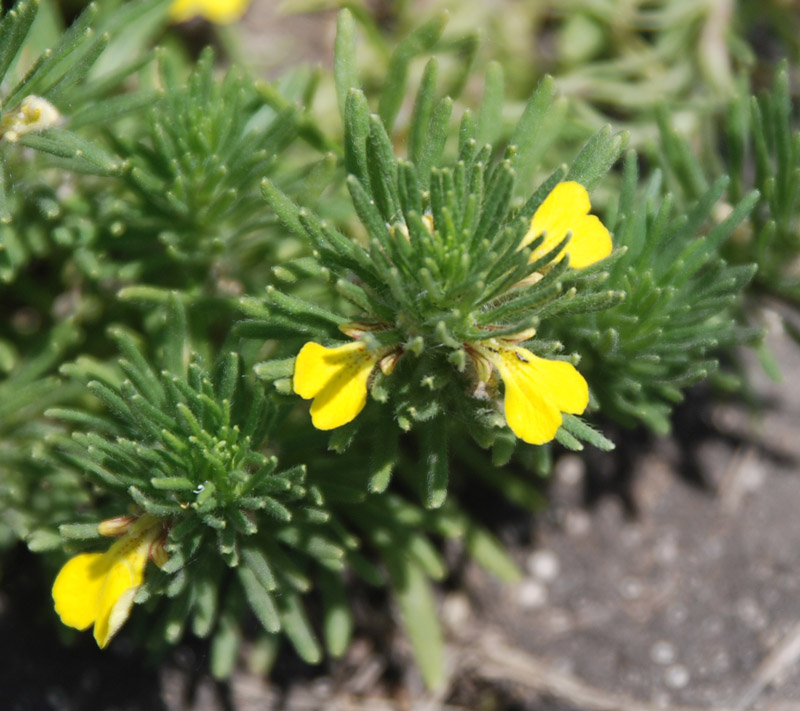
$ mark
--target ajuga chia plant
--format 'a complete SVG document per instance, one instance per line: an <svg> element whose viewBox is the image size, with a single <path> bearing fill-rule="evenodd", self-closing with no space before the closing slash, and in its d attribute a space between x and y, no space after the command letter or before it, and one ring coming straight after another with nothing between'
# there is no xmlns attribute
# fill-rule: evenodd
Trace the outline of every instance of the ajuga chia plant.
<svg viewBox="0 0 800 711"><path fill-rule="evenodd" d="M723 114L702 136L706 139L701 145L702 156L708 160L698 160L687 142L670 129L665 112L661 113L660 127L663 148L658 156L679 198L686 202L698 199L710 184L724 175L730 175L727 200L717 208L724 214L730 211L732 203L741 199L748 188L758 189L759 198L747 221L723 247L723 254L730 262L738 264L754 263L758 265L755 281L759 290L795 308L800 302L797 256L800 249L800 128L788 64L784 62L774 72L771 87L754 97L745 84ZM715 150L716 143L723 143L725 150L720 157Z"/></svg>
<svg viewBox="0 0 800 711"><path fill-rule="evenodd" d="M120 260L141 264L139 280L169 284L174 264L181 264L180 274L184 280L197 281L186 274L196 270L210 282L244 278L242 263L274 258L275 245L268 227L274 223L264 211L258 185L261 178L272 171L279 155L296 139L299 106L285 99L287 106L278 113L266 102L255 81L232 67L221 82L214 78L214 52L209 48L204 51L187 81L167 59L161 62L163 96L151 109L141 134L115 133L114 149L126 162L125 183L131 194L113 220L118 227L102 244ZM156 247L162 255L161 270L152 274L156 262L148 254ZM214 260L214 274L208 274L208 265ZM153 245L154 236L161 243Z"/></svg>
<svg viewBox="0 0 800 711"><path fill-rule="evenodd" d="M243 310L256 319L245 327L250 335L261 325L263 336L276 328L312 335L325 343L344 334L353 340L330 349L311 339L301 348L296 360L282 363L296 393L315 400L310 408L314 426L325 431L348 425L350 439L364 419L357 417L366 404L368 388L379 405L375 417L398 423L381 430L397 433L425 422L426 503L439 506L446 495L448 420L454 417L484 445L504 429L503 415L494 403L500 395L495 369L504 382L505 421L517 437L538 445L554 439L561 426L572 435L607 445L576 417L588 406L588 386L570 361L556 357L562 346L557 340L533 338L539 324L561 312L605 309L623 296L604 287L604 262L612 252L611 237L598 218L590 215L588 194L580 180L593 184L617 158L625 138L604 132L589 143L570 170L560 169L520 206L513 206L515 167L533 145L537 129L550 103L553 85L546 79L532 98L509 145L502 151L478 143L480 123L467 110L462 117L456 156L446 155L452 100L448 97L435 101L436 62L429 63L418 92L409 133L408 160L397 159L382 119L370 114L364 94L356 88L347 87L347 47L338 44L339 91L343 93L347 187L365 233L365 247L308 211L295 205L268 180L263 193L280 219L296 232L305 233L314 250L316 268L355 309L328 310L270 288L264 305L248 297L242 301ZM376 487L385 488L389 478L378 476ZM262 375L272 370L268 364L260 366ZM483 107L492 116L496 105Z"/></svg>
<svg viewBox="0 0 800 711"><path fill-rule="evenodd" d="M64 33L53 32L56 22L36 21L41 0L19 0L0 20L0 214L0 281L8 282L32 259L45 257L64 248L84 248L91 225L79 217L85 210L71 210L65 205L64 194L71 191L69 172L108 176L120 174L124 163L101 144L84 136L86 132L104 127L151 104L158 92L145 89L119 93L119 86L151 60L144 50L154 31L152 20L164 11L162 0L147 0L110 11L92 2ZM40 47L37 58L30 56Z"/></svg>
<svg viewBox="0 0 800 711"><path fill-rule="evenodd" d="M660 435L669 432L671 408L683 399L683 390L718 370L715 354L745 343L754 344L760 340L761 330L744 326L738 314L741 293L756 272L756 264L729 265L719 253L759 200L756 190L743 197L722 220L712 214L729 183L727 178L720 178L677 215L670 196L661 199L661 174L657 170L640 191L636 155L630 152L625 161L623 184L613 226L616 244L628 250L611 268L609 280L629 295L623 302L604 312L565 318L565 342L583 354L584 369L598 399L603 414L628 427L641 422Z"/></svg>
<svg viewBox="0 0 800 711"><path fill-rule="evenodd" d="M489 63L479 111L463 108L472 66L445 67L448 51L474 57L474 35L446 37L442 15L414 30L386 55L387 79L361 82L356 60L356 26L350 12L340 14L332 81L344 126L310 107L321 74L290 74L269 85L235 68L220 70L209 50L188 61L169 41L157 52L158 66L130 63L165 22L169 3L126 3L119 31L93 62L92 34L70 29L66 52L41 82L29 102L5 80L0 147L4 168L3 296L15 315L0 325L0 443L3 508L14 513L4 537L24 537L31 549L60 556L53 574L56 612L69 627L92 630L103 647L122 629L162 652L188 632L210 639L212 672L222 678L232 671L242 639L269 653L285 637L308 663L344 653L352 631L351 584L374 584L395 602L426 681L434 687L445 675L433 584L449 574L441 540L458 538L469 555L506 580L519 572L480 520L485 511L465 509L465 489L494 489L518 505L540 505L532 471L546 471L550 445L612 447L582 416L667 429L670 408L689 384L713 371L718 354L754 335L741 327L738 300L753 273L746 253L737 263L728 251L757 197L714 175L692 195L670 197L659 173L630 153L621 172L615 169L628 137L603 128L574 152L563 149L587 129L564 122L551 79L529 76L526 87L538 86L524 108L506 102L505 68ZM19 1L0 27L16 43L9 76L39 53L36 24ZM99 3L90 26L113 28L119 2ZM25 318L33 310L40 318L37 334L28 333Z"/></svg>
<svg viewBox="0 0 800 711"><path fill-rule="evenodd" d="M75 388L48 373L62 360L64 352L80 337L80 330L70 323L63 323L27 345L22 351L7 340L0 340L0 454L0 498L3 514L0 524L0 550L20 540L26 540L30 548L37 551L61 543L54 530L59 523L69 521L74 514L75 506L85 504L87 500L78 472L67 468L53 473L45 438L59 430L55 423L44 421L41 416L45 409L60 402L69 401L75 394Z"/></svg>
<svg viewBox="0 0 800 711"><path fill-rule="evenodd" d="M408 71L408 62L428 38L427 50L435 48L441 55L458 52L453 61L443 61L450 84L446 93L454 98L464 83L468 92L475 85L464 80L473 61L485 64L492 60L502 65L508 78L505 107L522 107L540 76L551 73L560 94L570 100L561 107L568 110L556 132L562 146L573 145L609 123L629 131L630 143L640 149L656 134L651 115L657 105L668 103L675 124L688 133L698 127L698 118L717 110L734 95L736 70L753 62L753 54L744 37L744 28L767 25L795 40L791 28L797 24L790 9L773 7L770 13L750 2L739 3L736 9L712 3L686 4L680 0L632 0L626 3L585 0L552 0L521 4L509 12L497 12L497 8L479 0L464 0L455 13L451 4L443 0L427 3L424 9L435 17L425 26L439 29L439 35L422 34L419 27L420 6L413 2L393 2L370 12L368 0L286 0L282 6L286 11L302 13L338 6L350 10L363 32L367 46L361 61L365 91L385 84L382 77ZM447 26L451 34L442 36L446 12L454 13ZM392 52L394 43L405 46L403 54ZM385 118L382 103L378 112ZM474 28L480 28L481 42Z"/></svg>
<svg viewBox="0 0 800 711"><path fill-rule="evenodd" d="M248 605L267 633L285 632L305 659L317 662L320 654L298 596L307 590L314 568L341 570L345 547L317 489L305 484L305 466L281 467L264 443L277 417L277 408L265 398L262 386L243 375L237 353L227 353L212 369L191 349L183 311L174 297L165 318L169 321L158 344L155 367L137 344L138 338L122 329L113 332L124 357L119 360L120 373L82 360L63 368L105 404L106 412L59 408L50 410L47 416L72 423L80 428L70 437L57 437L57 456L89 477L96 484L94 507L84 523L61 526L61 533L82 547L103 548L96 539L100 535L123 537L104 553L79 553L62 568L53 590L57 610L65 624L82 629L92 625L99 646L104 647L128 616L134 599L142 602L165 598L167 604L158 617L161 643L178 641L187 622L198 636L214 635L212 668L219 674L233 664L242 609ZM150 556L161 569L145 571Z"/></svg>
<svg viewBox="0 0 800 711"><path fill-rule="evenodd" d="M64 564L52 587L56 610L65 624L82 630L92 625L99 647L105 647L130 615L134 601L146 604L159 622L148 627L148 638L158 646L177 643L188 624L195 635L212 637L212 672L223 678L233 669L248 607L262 627L257 644L273 648L279 636L285 634L303 659L314 664L322 658L322 646L305 610L309 599L321 613L324 647L330 655L340 656L347 647L353 624L347 600L345 571L351 570L370 585L389 586L397 600L428 681L433 685L443 678L443 651L429 579L442 580L448 568L428 536L462 537L471 556L499 576L515 580L517 570L489 533L452 505L435 516L397 495L366 498L366 480L369 470L362 456L326 464L306 430L281 425L288 410L266 399L262 385L242 372L238 353L228 353L211 369L190 349L184 311L174 296L163 313L165 327L152 337L157 347L144 350L137 336L119 328L112 333L122 352L118 370L85 360L63 366L64 373L81 382L106 406L101 410L53 408L48 416L77 426L72 436L51 435L55 459L87 474L93 485L86 521L61 525L60 532L79 552ZM270 443L278 427L284 426L280 447L290 453L288 466L280 466ZM309 473L302 459L316 456L318 463ZM100 535L119 539L113 544L98 542ZM388 574L374 564L376 558Z"/></svg>

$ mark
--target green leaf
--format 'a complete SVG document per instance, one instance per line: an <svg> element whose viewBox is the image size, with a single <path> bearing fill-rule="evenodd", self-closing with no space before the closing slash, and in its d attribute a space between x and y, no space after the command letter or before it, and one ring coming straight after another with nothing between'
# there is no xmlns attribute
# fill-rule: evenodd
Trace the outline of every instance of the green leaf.
<svg viewBox="0 0 800 711"><path fill-rule="evenodd" d="M211 645L210 666L212 675L217 679L228 679L236 666L237 657L242 635L240 627L235 614L227 610L222 616L217 626L217 630Z"/></svg>
<svg viewBox="0 0 800 711"><path fill-rule="evenodd" d="M199 573L194 576L192 583L194 603L194 615L192 621L192 632L200 638L205 638L213 631L216 621L217 610L219 603L219 578L220 570L218 565L208 565L203 573Z"/></svg>
<svg viewBox="0 0 800 711"><path fill-rule="evenodd" d="M391 141L378 117L372 115L370 119L370 129L367 139L366 147L367 151L367 169L371 196L386 222L392 224L399 215L399 198L397 192L397 163Z"/></svg>
<svg viewBox="0 0 800 711"><path fill-rule="evenodd" d="M510 145L516 147L516 154L513 160L513 166L519 175L519 185L527 186L536 166L535 156L540 150L538 145L542 131L553 102L554 84L552 77L546 75L539 83L535 91L528 101L511 137Z"/></svg>
<svg viewBox="0 0 800 711"><path fill-rule="evenodd" d="M495 144L502 132L503 125L502 118L504 102L504 73L502 65L498 62L490 62L487 69L484 92L477 127L477 140L480 145L488 144ZM528 125L521 129L519 123L514 137L526 146L536 137L529 135L531 131L535 132L541 117L542 108L528 111L527 106L524 118ZM549 84L552 88L552 79ZM549 97L545 107L549 102Z"/></svg>
<svg viewBox="0 0 800 711"><path fill-rule="evenodd" d="M93 40L95 33L90 26L96 17L98 10L96 3L90 3L69 27L63 35L55 48L42 54L23 78L6 96L5 103L7 107L13 107L27 95L44 95L48 88L52 88L63 75L70 63L75 61L75 54L80 57L86 45Z"/></svg>
<svg viewBox="0 0 800 711"><path fill-rule="evenodd" d="M421 148L417 164L418 172L422 186L428 186L428 172L440 162L449 133L449 123L452 112L453 102L449 97L444 97L436 106L428 126L427 134Z"/></svg>
<svg viewBox="0 0 800 711"><path fill-rule="evenodd" d="M5 14L0 21L0 82L4 79L8 70L18 53L27 36L39 8L40 0L19 0L14 7Z"/></svg>
<svg viewBox="0 0 800 711"><path fill-rule="evenodd" d="M384 548L382 552L384 561L389 572L392 590L400 611L405 629L410 641L419 669L428 688L434 690L442 687L445 681L444 646L439 617L430 585L420 565L408 558L400 551Z"/></svg>
<svg viewBox="0 0 800 711"><path fill-rule="evenodd" d="M185 477L154 477L149 480L154 488L159 490L174 491L193 491L196 487L195 483Z"/></svg>
<svg viewBox="0 0 800 711"><path fill-rule="evenodd" d="M408 157L414 163L419 165L433 110L438 70L438 63L435 58L431 58L426 65L417 93L409 129L408 146Z"/></svg>
<svg viewBox="0 0 800 711"><path fill-rule="evenodd" d="M579 181L589 192L595 187L621 155L628 140L627 133L612 134L612 127L606 126L595 134L587 143L573 162L566 177L567 180Z"/></svg>
<svg viewBox="0 0 800 711"><path fill-rule="evenodd" d="M577 416L565 413L563 417L562 427L572 435L604 451L612 451L615 447L614 443L608 439Z"/></svg>
<svg viewBox="0 0 800 711"><path fill-rule="evenodd" d="M273 573L265 556L258 548L248 547L243 547L241 551L242 558L246 566L250 569L257 580L267 591L274 591L277 587L277 583Z"/></svg>
<svg viewBox="0 0 800 711"><path fill-rule="evenodd" d="M97 523L87 523L85 524L62 524L59 528L59 532L62 537L73 540L84 540L100 538L102 536L99 532Z"/></svg>
<svg viewBox="0 0 800 711"><path fill-rule="evenodd" d="M336 90L339 106L340 115L344 118L348 92L352 89L359 89L359 83L356 50L356 28L352 13L345 7L339 13L337 19L337 30L334 51L334 74Z"/></svg>
<svg viewBox="0 0 800 711"><path fill-rule="evenodd" d="M346 651L351 639L353 628L353 622L350 601L340 576L332 573L323 571L320 575L320 588L323 604L323 630L326 648L329 654L335 658L341 657Z"/></svg>
<svg viewBox="0 0 800 711"><path fill-rule="evenodd" d="M268 632L277 633L281 628L281 623L279 615L272 597L250 567L238 566L236 570L247 600L259 621Z"/></svg>
<svg viewBox="0 0 800 711"><path fill-rule="evenodd" d="M441 36L447 20L447 13L441 13L426 23L402 40L391 57L384 81L379 103L379 114L387 132L391 132L404 98L409 66L414 57L432 49Z"/></svg>
<svg viewBox="0 0 800 711"><path fill-rule="evenodd" d="M369 183L367 164L366 145L367 138L370 132L370 113L366 98L361 90L352 89L347 93L344 115L344 149L345 169L348 174L356 176L365 186Z"/></svg>
<svg viewBox="0 0 800 711"><path fill-rule="evenodd" d="M322 658L322 651L312 628L307 618L299 597L293 594L288 594L280 598L282 629L301 658L309 664L318 664Z"/></svg>
<svg viewBox="0 0 800 711"><path fill-rule="evenodd" d="M447 422L445 417L438 417L425 425L423 429L423 442L422 455L424 459L425 483L425 502L427 507L435 509L441 507L447 497L447 485L449 472L448 451L448 437Z"/></svg>
<svg viewBox="0 0 800 711"><path fill-rule="evenodd" d="M468 521L466 534L464 539L466 548L471 557L481 566L504 582L511 584L518 582L522 579L522 574L518 567L501 543L487 530L473 521Z"/></svg>
<svg viewBox="0 0 800 711"><path fill-rule="evenodd" d="M41 134L28 134L21 137L19 143L33 149L65 159L63 163L68 168L78 172L102 175L114 175L119 173L122 168L121 162L99 146L75 133L59 129L51 129Z"/></svg>

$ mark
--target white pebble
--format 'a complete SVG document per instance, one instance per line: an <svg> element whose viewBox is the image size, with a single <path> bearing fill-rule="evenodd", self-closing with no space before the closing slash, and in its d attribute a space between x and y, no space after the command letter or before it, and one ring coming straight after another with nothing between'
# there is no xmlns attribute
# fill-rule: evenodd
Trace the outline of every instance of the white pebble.
<svg viewBox="0 0 800 711"><path fill-rule="evenodd" d="M532 609L544 606L547 602L548 596L547 589L538 581L531 579L526 579L521 582L517 589L517 599L519 606L525 609Z"/></svg>
<svg viewBox="0 0 800 711"><path fill-rule="evenodd" d="M686 621L688 614L688 612L685 606L681 604L674 604L667 609L667 620L672 625L679 625Z"/></svg>
<svg viewBox="0 0 800 711"><path fill-rule="evenodd" d="M664 640L657 642L651 647L650 654L651 660L655 663L663 665L671 664L675 660L676 654L674 646L670 643Z"/></svg>
<svg viewBox="0 0 800 711"><path fill-rule="evenodd" d="M470 605L466 596L462 593L453 593L445 597L442 607L442 617L445 624L452 630L457 630L463 627L468 622L472 615Z"/></svg>
<svg viewBox="0 0 800 711"><path fill-rule="evenodd" d="M620 593L624 599L632 600L640 598L644 591L644 587L638 579L632 577L628 577L623 579L620 585Z"/></svg>
<svg viewBox="0 0 800 711"><path fill-rule="evenodd" d="M690 680L690 675L688 670L683 665L672 665L665 670L664 677L664 681L667 686L673 689L681 689L686 687Z"/></svg>
<svg viewBox="0 0 800 711"><path fill-rule="evenodd" d="M558 558L553 552L546 550L540 550L533 553L528 557L526 566L531 575L540 580L547 583L551 582L559 575L560 569L560 564Z"/></svg>
<svg viewBox="0 0 800 711"><path fill-rule="evenodd" d="M741 598L736 605L736 611L739 617L750 629L757 630L763 630L767 625L767 620L764 613L756 601L751 598Z"/></svg>

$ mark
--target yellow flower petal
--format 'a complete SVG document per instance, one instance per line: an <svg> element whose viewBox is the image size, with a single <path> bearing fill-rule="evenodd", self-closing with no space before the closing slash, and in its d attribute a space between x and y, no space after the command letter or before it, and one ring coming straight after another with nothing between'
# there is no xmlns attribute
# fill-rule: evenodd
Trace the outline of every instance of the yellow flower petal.
<svg viewBox="0 0 800 711"><path fill-rule="evenodd" d="M197 0L174 0L170 7L170 19L174 22L182 22L191 18L197 14L199 9Z"/></svg>
<svg viewBox="0 0 800 711"><path fill-rule="evenodd" d="M82 630L87 628L94 623L94 635L99 647L104 648L129 616L135 594L144 579L144 572L152 544L163 532L163 525L153 516L144 516L131 527L130 532L117 542L105 553L83 553L72 558L64 565L55 580L52 591L56 611L64 624Z"/></svg>
<svg viewBox="0 0 800 711"><path fill-rule="evenodd" d="M136 592L143 581L143 574L147 559L147 548L141 545L135 546L130 545L115 552L113 546L106 555L114 561L107 574L97 604L98 614L94 629L94 636L100 648L105 648L109 642L129 616Z"/></svg>
<svg viewBox="0 0 800 711"><path fill-rule="evenodd" d="M561 413L581 414L588 404L588 385L582 376L571 364L561 361L552 361L538 357L525 348L513 347L490 352L490 357L500 373L505 387L504 407L507 423L517 437L530 444L542 444L553 439L563 420Z"/></svg>
<svg viewBox="0 0 800 711"><path fill-rule="evenodd" d="M83 631L94 623L98 616L97 602L100 596L110 565L109 559L103 553L83 553L72 558L62 567L53 585L52 593L55 603L55 609L63 624Z"/></svg>
<svg viewBox="0 0 800 711"><path fill-rule="evenodd" d="M326 348L314 342L306 343L298 355L295 365L293 386L296 393L306 399L314 398L310 411L313 425L319 430L330 430L348 423L358 415L366 404L368 379L375 365L385 353L370 353L362 342L355 341L336 348Z"/></svg>
<svg viewBox="0 0 800 711"><path fill-rule="evenodd" d="M537 210L532 219L530 228L520 245L525 246L544 233L544 241L531 254L531 261L537 260L553 249L571 232L571 238L565 250L558 254L556 259L562 259L565 254L569 255L571 267L578 269L586 267L608 256L613 248L609 232L596 216L587 214L591 208L588 193L582 185L573 181L567 181L556 186Z"/></svg>
<svg viewBox="0 0 800 711"><path fill-rule="evenodd" d="M249 5L250 0L174 0L170 9L170 17L175 22L182 22L199 15L204 17L209 21L216 24L230 24L240 19Z"/></svg>

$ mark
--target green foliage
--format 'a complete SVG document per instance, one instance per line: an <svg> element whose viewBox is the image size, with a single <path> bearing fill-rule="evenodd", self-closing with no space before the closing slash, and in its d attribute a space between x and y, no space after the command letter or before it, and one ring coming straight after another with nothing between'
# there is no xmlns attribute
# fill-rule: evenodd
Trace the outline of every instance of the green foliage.
<svg viewBox="0 0 800 711"><path fill-rule="evenodd" d="M119 362L120 373L105 374L87 361L64 366L64 372L81 381L103 403L106 414L96 415L76 409L50 409L48 416L92 429L58 439L57 456L88 475L104 494L96 503L103 518L126 514L131 508L160 518L169 529L168 561L140 593L140 599L163 595L169 598L160 633L168 643L181 637L184 623L190 620L194 632L202 637L214 633L217 611L245 600L266 631L273 634L283 629L305 659L317 662L320 654L297 596L308 589L308 565L340 570L345 548L333 531L324 527L329 517L319 491L306 485L304 465L281 468L264 443L277 414L259 386L249 382L240 371L240 357L234 353L226 354L211 370L190 348L184 313L174 298L165 317L169 325L158 350L161 369L154 368L129 332L119 328L113 334L123 355ZM225 599L221 598L220 576L228 569L233 569ZM63 531L70 536L82 531L70 526Z"/></svg>
<svg viewBox="0 0 800 711"><path fill-rule="evenodd" d="M80 476L76 470L69 468L52 472L53 463L46 445L47 439L56 433L59 428L42 420L41 415L46 408L75 396L75 388L64 385L47 373L79 335L71 324L62 324L29 347L27 353L21 354L7 341L0 340L1 368L0 385L0 500L4 514L0 523L0 549L4 549L16 540L27 540L30 547L37 550L61 544L54 528L60 523L70 520L74 513L74 506L86 503L87 498L80 485Z"/></svg>
<svg viewBox="0 0 800 711"><path fill-rule="evenodd" d="M730 174L729 203L739 200L749 187L758 189L759 200L746 221L723 247L726 259L739 264L757 263L758 269L755 279L760 289L797 305L800 299L795 260L800 244L797 215L800 210L800 130L787 66L784 62L775 72L772 88L758 96L752 96L744 89L731 101L717 130L712 135L725 143L726 151L722 158L701 162L693 154L687 143L670 130L663 114L660 126L664 149L662 161L681 196L688 200L697 199L711 181L721 175ZM705 145L703 151L710 154L712 147ZM730 210L729 204L720 207L725 212Z"/></svg>
<svg viewBox="0 0 800 711"><path fill-rule="evenodd" d="M556 172L524 204L515 198L515 168L527 159L551 101L552 83L546 78L531 99L506 149L478 144L479 125L467 110L461 118L456 155L446 152L452 101L448 96L434 102L436 66L432 59L420 83L409 132L408 159L397 159L383 118L370 113L364 94L350 87L344 100L344 158L351 201L365 231L364 246L312 212L295 204L270 181L264 181L264 196L283 224L307 237L317 262L315 268L351 306L333 312L270 288L262 304L244 298L242 308L252 319L239 333L270 338L282 333L337 339L337 328L349 319L375 325L362 336L369 349L393 347L403 354L392 378L377 375L371 388L374 399L382 403L390 402L395 420L403 430L423 422L427 433L436 432L422 443L424 460L429 466L423 498L429 506L440 506L446 494L448 429L443 420L456 413L469 429L480 430L484 446L493 444L503 420L484 401L473 396L469 381L470 344L484 339L520 334L562 314L605 309L619 301L623 293L602 288L608 274L600 267L579 273L569 268L567 260L551 264L563 243L531 263L532 251L542 243L541 238L522 248L532 215L553 187L565 177L593 186L618 158L625 138L602 130L586 146L569 169ZM352 52L342 37L351 35L346 13L340 22L338 48L347 58L337 63L340 93L352 79ZM500 92L496 70L489 73L488 103L480 113L492 116ZM562 349L558 340L535 339L529 345L538 355L550 355ZM577 447L582 433L599 444L607 443L578 425L562 437ZM378 490L386 487L391 463L382 463L373 475ZM259 373L270 380L285 373L270 363L259 365Z"/></svg>
<svg viewBox="0 0 800 711"><path fill-rule="evenodd" d="M711 212L728 184L723 178L707 189L684 215L676 215L670 198L661 199L661 175L656 172L642 191L638 191L637 157L632 152L627 156L615 230L615 242L628 250L612 268L609 279L630 295L620 305L595 315L569 320L569 344L582 354L582 369L588 373L603 413L627 426L640 421L662 435L669 431L669 415L673 405L683 399L683 389L706 378L719 367L713 353L760 340L760 331L743 326L736 318L741 292L755 274L756 265L730 266L720 255L720 250L759 200L757 191L745 196L724 220L715 222Z"/></svg>
<svg viewBox="0 0 800 711"><path fill-rule="evenodd" d="M130 238L122 241L118 232L109 236L109 248L137 250L118 254L121 259L153 262L146 256L155 248L165 253L165 269L178 262L185 269L198 268L204 273L213 258L219 273L238 279L244 271L236 259L254 261L270 257L274 248L267 230L272 222L261 207L258 180L275 165L277 157L296 137L299 107L291 105L277 114L262 98L254 81L232 68L221 82L214 77L214 53L207 48L187 81L165 60L162 64L162 98L154 105L141 134L119 133L115 138L115 147L126 163L125 182L133 197L116 218ZM154 245L151 237L157 237L163 245ZM142 274L148 280L156 275Z"/></svg>
<svg viewBox="0 0 800 711"><path fill-rule="evenodd" d="M614 2L518 3L506 15L472 2L421 18L413 2L394 3L384 24L361 2L340 3L333 72L289 68L271 84L257 77L260 67L225 66L225 55L184 45L181 30L166 26L169 0L97 0L67 28L50 0L20 0L0 20L0 291L6 315L0 329L0 551L22 541L42 555L103 547L97 523L123 514L153 514L168 528L168 563L148 566L129 627L156 652L190 634L209 639L211 673L228 677L244 647L266 669L285 638L309 664L344 654L356 627L350 600L354 589L373 585L390 595L428 686L445 681L444 636L437 619L437 584L450 574L443 539L502 579L513 582L521 574L481 517L462 503L477 489L533 511L547 504L534 476L548 474L558 448L619 447L578 415L565 413L554 446L523 446L508 427L501 402L508 385L476 357L477 349L518 340L537 357L574 364L589 384L591 417L668 432L672 407L741 346L759 341L746 316L764 294L796 310L800 155L794 91L786 65L778 70L772 90L752 99L742 67L752 52L737 33L737 16L672 0L630 3L623 14ZM314 429L294 386L296 357L305 343L350 344L355 337L375 359L366 406L355 419L329 433ZM574 234L542 256L530 222L556 184L577 181L592 193L592 212L612 231L612 255L580 270L559 256ZM640 146L661 133L645 160L633 152L617 167L626 144ZM231 48L236 29L226 27L219 46ZM478 43L478 25L492 41Z"/></svg>
<svg viewBox="0 0 800 711"><path fill-rule="evenodd" d="M120 85L149 61L143 46L131 47L132 53L122 61L109 47L123 32L141 36L143 44L149 40L138 31L154 13L164 13L162 0L148 0L113 14L98 11L97 4L90 4L72 26L59 37L52 37L35 21L40 0L20 0L0 19L0 135L0 247L0 282L9 282L31 260L46 257L67 245L84 246L94 225L80 219L86 212L82 199L64 200L63 194L71 191L66 171L115 176L123 169L123 162L99 143L85 137L78 129L99 128L143 109L154 101L156 93L145 90L117 94ZM16 115L32 96L51 103L57 116L39 131L9 136ZM54 45L31 63L27 46L54 40ZM41 153L36 159L24 152L23 145ZM46 167L58 165L59 173L45 173ZM64 203L75 203L76 210L65 207Z"/></svg>

